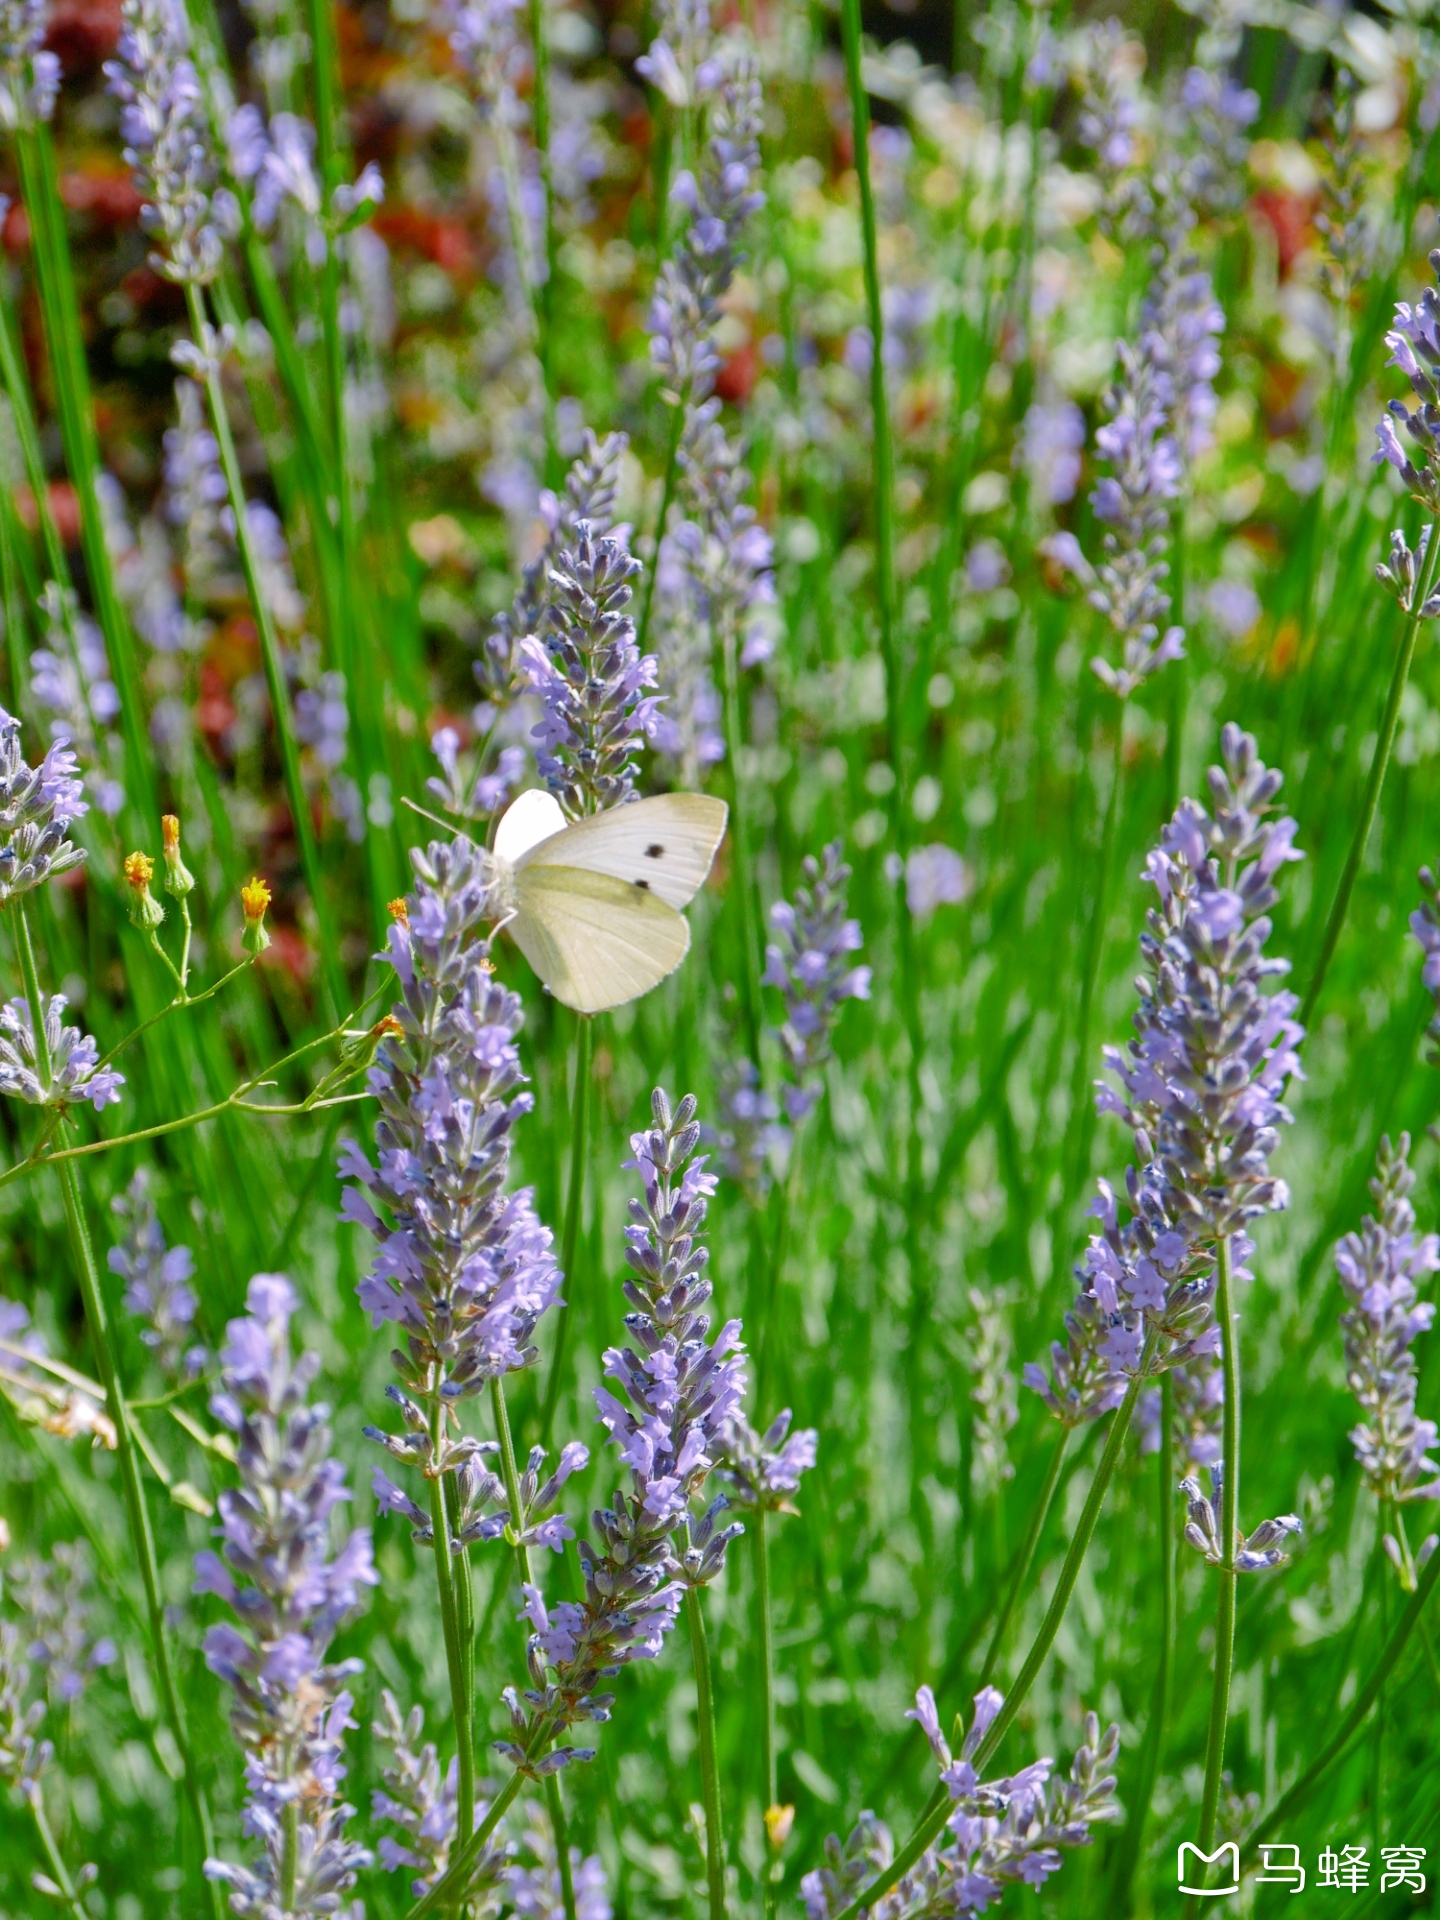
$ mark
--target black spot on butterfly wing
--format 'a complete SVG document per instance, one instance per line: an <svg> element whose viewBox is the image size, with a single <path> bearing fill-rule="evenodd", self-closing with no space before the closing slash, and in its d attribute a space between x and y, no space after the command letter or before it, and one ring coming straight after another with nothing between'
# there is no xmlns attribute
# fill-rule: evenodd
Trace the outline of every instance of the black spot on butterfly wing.
<svg viewBox="0 0 1440 1920"><path fill-rule="evenodd" d="M658 859L664 855L665 850L663 845L659 843L651 843L645 850L647 858Z"/></svg>
<svg viewBox="0 0 1440 1920"><path fill-rule="evenodd" d="M643 878L638 878L633 883L636 887L642 890L649 891L649 881Z"/></svg>

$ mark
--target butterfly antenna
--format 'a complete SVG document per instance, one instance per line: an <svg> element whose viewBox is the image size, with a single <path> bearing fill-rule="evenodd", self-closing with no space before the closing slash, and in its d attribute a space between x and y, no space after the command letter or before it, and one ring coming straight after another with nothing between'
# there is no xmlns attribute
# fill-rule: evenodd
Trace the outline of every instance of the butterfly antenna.
<svg viewBox="0 0 1440 1920"><path fill-rule="evenodd" d="M459 834L463 829L448 821L415 801L408 796L402 796L401 804L453 836Z"/></svg>

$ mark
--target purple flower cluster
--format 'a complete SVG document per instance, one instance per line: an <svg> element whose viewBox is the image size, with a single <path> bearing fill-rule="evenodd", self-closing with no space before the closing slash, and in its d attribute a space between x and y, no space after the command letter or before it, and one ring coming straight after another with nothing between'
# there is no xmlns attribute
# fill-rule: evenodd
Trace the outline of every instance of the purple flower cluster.
<svg viewBox="0 0 1440 1920"><path fill-rule="evenodd" d="M44 1045L47 1058L42 1068L29 1002L18 997L0 1008L0 1092L36 1105L57 1106L89 1101L98 1113L110 1104L118 1104L125 1077L113 1069L100 1064L94 1038L63 1022L67 999L58 993L50 998L44 1014Z"/></svg>
<svg viewBox="0 0 1440 1920"><path fill-rule="evenodd" d="M640 654L630 607L633 580L641 568L617 538L597 535L581 521L573 546L561 553L550 575L551 595L540 636L530 635L520 645L521 664L530 688L545 709L534 733L541 776L573 816L595 813L631 797L637 772L636 749L653 728L658 699L643 690L656 686L656 659Z"/></svg>
<svg viewBox="0 0 1440 1920"><path fill-rule="evenodd" d="M1375 579L1393 596L1405 614L1416 614L1420 586L1425 574L1432 524L1428 523L1421 529L1415 548L1411 549L1402 529L1391 530L1388 561L1375 563ZM1440 589L1429 593L1418 609L1420 618L1433 619L1440 615Z"/></svg>
<svg viewBox="0 0 1440 1920"><path fill-rule="evenodd" d="M477 1509L500 1498L499 1481L479 1466L485 1447L473 1438L449 1439L459 1401L477 1394L491 1381L534 1362L531 1336L561 1284L548 1230L535 1215L532 1190L506 1191L514 1123L530 1109L516 1044L524 1014L520 1000L494 980L478 930L488 906L484 853L464 837L411 852L417 883L391 929L387 957L401 988L366 1082L381 1107L375 1130L378 1163L347 1141L339 1168L346 1181L341 1216L366 1228L379 1250L357 1293L376 1327L394 1322L404 1337L392 1356L404 1387L390 1386L405 1432L369 1435L425 1475L458 1474L462 1511L459 1537L492 1537L504 1517L480 1520ZM428 1527L428 1517L384 1481L383 1500Z"/></svg>
<svg viewBox="0 0 1440 1920"><path fill-rule="evenodd" d="M351 1726L352 1695L341 1684L360 1669L357 1661L326 1662L334 1634L359 1605L363 1588L377 1583L368 1529L356 1528L336 1555L331 1553L332 1517L348 1496L343 1464L329 1454L328 1407L306 1400L321 1363L314 1352L292 1357L289 1330L298 1302L285 1276L261 1273L249 1282L246 1318L230 1321L221 1355L222 1389L211 1399L211 1413L235 1438L240 1488L222 1492L218 1502L224 1558L209 1550L196 1555L194 1592L220 1596L233 1610L240 1625L212 1625L203 1639L207 1666L232 1688L232 1725L246 1757L246 1832L260 1841L262 1852L252 1868L214 1858L205 1862L206 1877L228 1883L232 1910L242 1915L320 1916L337 1912L339 1895L371 1861L369 1850L345 1839L344 1827L353 1810L337 1798L344 1777L343 1736Z"/></svg>
<svg viewBox="0 0 1440 1920"><path fill-rule="evenodd" d="M739 1505L793 1513L790 1498L798 1489L802 1476L816 1465L819 1437L816 1428L790 1431L792 1412L786 1407L761 1436L740 1411L735 1414L722 1436L720 1474L732 1488Z"/></svg>
<svg viewBox="0 0 1440 1920"><path fill-rule="evenodd" d="M673 108L682 109L695 105L700 97L715 84L717 69L714 57L709 0L660 0L653 13L659 32L647 52L635 62L637 71L659 91Z"/></svg>
<svg viewBox="0 0 1440 1920"><path fill-rule="evenodd" d="M1257 1572L1284 1564L1288 1557L1281 1544L1288 1536L1301 1532L1302 1524L1298 1516L1291 1514L1265 1520L1247 1537L1238 1528L1232 1554L1225 1552L1219 1516L1222 1508L1222 1470L1219 1462L1209 1468L1212 1492L1207 1499L1195 1477L1188 1476L1179 1483L1187 1501L1187 1518L1184 1530L1186 1541L1212 1566L1227 1568L1231 1566L1238 1572Z"/></svg>
<svg viewBox="0 0 1440 1920"><path fill-rule="evenodd" d="M87 812L77 760L64 737L53 740L40 766L32 768L22 757L19 720L0 709L0 906L81 864L87 855L68 840L69 827Z"/></svg>
<svg viewBox="0 0 1440 1920"><path fill-rule="evenodd" d="M51 119L61 77L60 58L44 48L47 10L44 0L5 0L0 7L0 124L9 132L30 129Z"/></svg>
<svg viewBox="0 0 1440 1920"><path fill-rule="evenodd" d="M36 705L49 713L52 737L62 744L74 741L99 812L113 818L124 804L124 789L110 771L120 764L123 750L114 722L120 711L120 697L112 676L102 631L94 619L79 608L74 590L48 580L37 603L44 622L42 644L31 651L31 692Z"/></svg>
<svg viewBox="0 0 1440 1920"><path fill-rule="evenodd" d="M1090 663L1098 678L1123 701L1166 663L1184 655L1184 629L1165 625L1171 602L1162 584L1168 573L1169 504L1179 493L1183 467L1169 419L1174 389L1143 341L1140 346L1119 345L1121 376L1107 397L1111 419L1096 432L1096 445L1114 470L1099 482L1090 499L1097 518L1106 525L1100 566L1092 567L1071 532L1051 536L1043 550L1083 582L1091 605L1104 616L1123 647L1119 668L1098 657Z"/></svg>
<svg viewBox="0 0 1440 1920"><path fill-rule="evenodd" d="M1172 1443L1175 1457L1194 1469L1215 1467L1222 1455L1221 1427L1224 1401L1224 1375L1219 1359L1213 1356L1208 1366L1198 1358L1172 1370ZM1160 1390L1152 1389L1142 1395L1136 1414L1142 1455L1159 1452L1162 1435Z"/></svg>
<svg viewBox="0 0 1440 1920"><path fill-rule="evenodd" d="M1412 410L1401 400L1392 398L1376 429L1380 449L1373 457L1375 465L1386 461L1399 472L1412 493L1432 515L1440 514L1440 471L1435 463L1440 444L1440 289L1427 286L1417 303L1398 302L1392 328L1385 336L1393 364L1405 375L1420 404ZM1416 466L1402 445L1397 432L1397 422L1421 451L1423 465ZM1440 248L1429 254L1430 267L1440 279Z"/></svg>
<svg viewBox="0 0 1440 1920"><path fill-rule="evenodd" d="M44 1672L46 1692L52 1705L69 1705L79 1698L96 1672L113 1665L119 1656L116 1644L108 1635L96 1635L91 1629L91 1571L85 1542L57 1543L44 1560L30 1555L12 1572L11 1595L30 1635L25 1657Z"/></svg>
<svg viewBox="0 0 1440 1920"><path fill-rule="evenodd" d="M957 1759L942 1734L933 1692L923 1685L906 1717L917 1721L927 1736L953 1804L946 1843L927 1850L905 1876L868 1911L878 1920L939 1920L940 1916L986 1911L1011 1884L1040 1888L1062 1865L1061 1850L1091 1845L1093 1826L1120 1818L1113 1769L1119 1750L1119 1728L1112 1724L1102 1736L1097 1715L1085 1716L1085 1741L1075 1754L1068 1777L1056 1780L1052 1758L1039 1759L1014 1776L981 1783L972 1760L1004 1700L991 1686L975 1695L974 1716ZM806 1875L801 1885L809 1920L829 1920L862 1888L874 1867L892 1856L889 1835L874 1817L864 1816L844 1848L832 1837L827 1844L828 1866Z"/></svg>
<svg viewBox="0 0 1440 1920"><path fill-rule="evenodd" d="M1214 295L1212 278L1191 255L1172 250L1163 256L1142 308L1142 350L1163 379L1169 429L1184 465L1194 462L1211 444L1217 404L1214 383L1222 365L1216 343L1224 328L1224 313Z"/></svg>
<svg viewBox="0 0 1440 1920"><path fill-rule="evenodd" d="M378 1841L379 1863L390 1873L406 1866L416 1872L410 1891L419 1899L446 1873L458 1828L458 1760L453 1757L443 1780L434 1742L420 1743L424 1725L423 1709L416 1705L403 1718L393 1692L381 1689L382 1718L373 1724L372 1733L387 1757L380 1770L381 1786L372 1792L372 1817L393 1823L405 1837L400 1841L387 1834ZM511 1848L498 1840L483 1848L467 1869L463 1888L456 1890L456 1910L502 1883ZM476 1799L475 1824L483 1818L487 1803Z"/></svg>
<svg viewBox="0 0 1440 1920"><path fill-rule="evenodd" d="M1434 1420L1416 1418L1417 1371L1412 1350L1415 1339L1433 1325L1435 1305L1417 1300L1416 1282L1440 1269L1440 1237L1433 1233L1417 1235L1410 1195L1416 1178L1408 1163L1410 1137L1403 1133L1396 1144L1382 1137L1370 1189L1377 1211L1338 1243L1335 1254L1336 1272L1350 1306L1339 1322L1344 1333L1347 1383L1368 1419L1349 1434L1366 1481L1381 1502L1393 1505L1440 1498L1440 1463L1429 1456L1438 1436Z"/></svg>
<svg viewBox="0 0 1440 1920"><path fill-rule="evenodd" d="M1085 416L1073 400L1035 401L1024 415L1016 458L1027 474L1034 495L1048 505L1061 505L1073 499L1079 484L1085 440Z"/></svg>
<svg viewBox="0 0 1440 1920"><path fill-rule="evenodd" d="M199 1302L191 1285L195 1264L189 1246L168 1247L149 1187L149 1176L143 1168L135 1174L125 1192L112 1200L111 1209L125 1229L121 1242L108 1252L108 1268L125 1281L124 1305L145 1323L140 1332L141 1341L153 1352L163 1373L169 1378L195 1377L210 1359L205 1347L193 1343L193 1324Z"/></svg>
<svg viewBox="0 0 1440 1920"><path fill-rule="evenodd" d="M37 1730L46 1715L46 1704L42 1699L27 1701L31 1679L31 1668L22 1651L20 1630L13 1622L0 1621L0 1782L18 1791L29 1804L38 1804L41 1791L41 1779L54 1757L53 1742L37 1737Z"/></svg>
<svg viewBox="0 0 1440 1920"><path fill-rule="evenodd" d="M1025 1369L1026 1382L1067 1422L1096 1417L1118 1402L1121 1379L1135 1372L1150 1336L1155 1370L1215 1353L1220 1338L1213 1314L1216 1250L1228 1238L1239 1278L1250 1247L1244 1230L1250 1219L1288 1205L1288 1189L1269 1171L1280 1125L1291 1117L1280 1099L1287 1079L1299 1071L1295 995L1265 989L1290 963L1265 954L1278 870L1301 855L1293 848L1294 820L1267 820L1283 777L1260 763L1253 738L1231 723L1222 730L1222 766L1209 770L1213 815L1191 799L1182 802L1145 869L1160 901L1147 915L1135 1036L1125 1053L1107 1048L1107 1062L1123 1086L1123 1097L1100 1083L1096 1105L1123 1118L1134 1133L1135 1159L1125 1178L1130 1217L1123 1225L1108 1181L1091 1210L1101 1222L1079 1274L1081 1294L1067 1322L1069 1349L1052 1348L1055 1387L1034 1364Z"/></svg>
<svg viewBox="0 0 1440 1920"><path fill-rule="evenodd" d="M228 189L214 187L216 171L202 89L188 50L188 28L180 0L124 0L118 58L104 64L110 90L121 103L121 128L126 157L146 202L140 220L157 245L150 259L157 272L181 285L203 286L214 280L222 265L225 241L239 230L239 208Z"/></svg>
<svg viewBox="0 0 1440 1920"><path fill-rule="evenodd" d="M539 510L545 533L539 552L525 565L511 607L497 615L474 670L483 702L497 713L512 703L523 675L519 650L525 638L541 632L553 594L552 573L565 551L576 543L582 524L588 526L592 539L610 536L625 544L623 532L614 524L621 468L629 437L617 432L601 440L587 429L584 449L568 469L562 496L545 489L540 495Z"/></svg>
<svg viewBox="0 0 1440 1920"><path fill-rule="evenodd" d="M849 867L842 860L839 840L826 846L821 862L808 855L801 866L805 882L796 889L794 904L781 900L771 908L770 923L775 939L767 944L764 983L782 992L786 1019L778 1032L791 1077L782 1097L791 1121L803 1120L820 1098L819 1070L831 1053L831 1038L845 1001L870 998L871 967L851 965L850 957L863 945L859 922L848 915Z"/></svg>
<svg viewBox="0 0 1440 1920"><path fill-rule="evenodd" d="M721 1494L698 1517L691 1509L724 1452L725 1434L742 1406L746 1380L740 1322L731 1320L710 1337L708 1251L699 1238L716 1181L693 1156L701 1138L692 1095L672 1111L663 1091L652 1095L654 1127L631 1137L635 1161L644 1179L644 1200L631 1200L626 1255L632 1274L623 1287L632 1310L625 1319L633 1343L604 1353L606 1385L595 1389L598 1411L629 1471L630 1487L592 1516L600 1543L579 1542L585 1597L547 1608L537 1588L528 1587L530 1689L506 1689L514 1739L494 1743L507 1760L527 1773L548 1773L590 1752L562 1746L539 1758L544 1742L581 1722L607 1719L613 1696L595 1692L600 1681L634 1660L658 1656L687 1590L705 1585L721 1574L729 1542L744 1528L717 1524L728 1504Z"/></svg>

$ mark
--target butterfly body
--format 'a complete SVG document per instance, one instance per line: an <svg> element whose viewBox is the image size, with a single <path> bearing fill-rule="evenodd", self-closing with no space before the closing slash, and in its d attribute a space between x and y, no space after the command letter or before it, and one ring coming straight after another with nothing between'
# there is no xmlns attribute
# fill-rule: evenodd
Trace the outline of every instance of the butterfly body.
<svg viewBox="0 0 1440 1920"><path fill-rule="evenodd" d="M568 823L552 795L533 790L519 796L499 822L491 858L495 900L509 933L546 986L563 1003L585 1013L599 1012L641 996L678 967L689 947L689 928L682 911L703 884L724 833L728 809L711 796L682 793L652 796Z"/></svg>

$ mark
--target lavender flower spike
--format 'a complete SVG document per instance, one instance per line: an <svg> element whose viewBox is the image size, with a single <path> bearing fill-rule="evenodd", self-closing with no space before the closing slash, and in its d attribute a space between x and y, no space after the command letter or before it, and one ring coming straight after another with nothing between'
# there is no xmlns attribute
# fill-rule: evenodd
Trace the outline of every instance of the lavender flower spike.
<svg viewBox="0 0 1440 1920"><path fill-rule="evenodd" d="M795 1513L791 1497L798 1489L802 1476L816 1465L819 1432L812 1428L791 1431L792 1411L786 1407L761 1436L741 1413L734 1415L722 1438L723 1467L720 1474L733 1487L738 1504L779 1512Z"/></svg>
<svg viewBox="0 0 1440 1920"><path fill-rule="evenodd" d="M78 765L66 739L55 738L38 767L31 768L20 751L20 722L0 708L0 906L81 864L87 855L68 840L68 829L87 812Z"/></svg>
<svg viewBox="0 0 1440 1920"><path fill-rule="evenodd" d="M216 174L200 81L188 53L188 29L180 0L124 0L118 58L104 65L111 92L122 102L121 125L126 158L146 199L141 223L158 243L150 262L160 274L182 285L204 286L214 280L222 264L224 243L239 231L239 206L228 189L213 187Z"/></svg>
<svg viewBox="0 0 1440 1920"><path fill-rule="evenodd" d="M214 1625L203 1640L207 1666L233 1690L232 1723L246 1758L246 1831L262 1844L253 1868L214 1858L205 1862L206 1877L228 1883L232 1911L259 1919L331 1915L372 1855L343 1834L353 1809L340 1801L345 1731L353 1726L351 1694L340 1684L359 1670L359 1661L326 1662L326 1653L337 1630L359 1605L362 1588L376 1584L369 1530L357 1527L333 1557L330 1545L332 1515L348 1495L342 1463L329 1455L328 1407L306 1401L321 1362L314 1352L292 1357L289 1329L298 1302L285 1276L265 1273L252 1278L247 1295L248 1317L230 1322L222 1358L222 1389L211 1401L211 1412L235 1437L241 1487L219 1495L223 1558L208 1550L196 1556L194 1592L217 1595L232 1608L240 1625Z"/></svg>
<svg viewBox="0 0 1440 1920"><path fill-rule="evenodd" d="M724 1448L726 1432L741 1407L746 1383L740 1323L732 1320L710 1338L708 1252L699 1237L716 1180L693 1155L701 1137L692 1095L673 1110L659 1089L651 1097L655 1126L631 1137L637 1165L644 1179L644 1200L631 1200L626 1256L633 1273L623 1288L632 1309L625 1322L634 1344L604 1354L606 1377L620 1392L596 1388L597 1408L629 1472L629 1487L593 1516L600 1544L579 1543L585 1598L548 1608L537 1589L528 1589L530 1689L506 1692L514 1738L494 1743L511 1764L529 1774L550 1772L590 1752L558 1745L538 1764L531 1758L541 1725L557 1739L579 1722L606 1720L614 1696L596 1691L601 1681L632 1661L659 1655L686 1590L706 1585L721 1573L729 1543L744 1528L717 1524L728 1505L722 1494L697 1515L693 1508Z"/></svg>
<svg viewBox="0 0 1440 1920"><path fill-rule="evenodd" d="M1409 926L1424 955L1422 982L1436 1004L1436 1014L1427 1027L1426 1036L1430 1044L1427 1059L1432 1066L1440 1066L1440 881L1429 867L1421 867L1418 878L1424 896L1421 906L1411 914Z"/></svg>
<svg viewBox="0 0 1440 1920"><path fill-rule="evenodd" d="M530 1108L516 1044L523 1017L521 1001L493 978L478 931L488 906L484 856L467 838L411 852L417 883L407 902L398 904L386 956L401 988L366 1082L381 1107L376 1127L377 1165L349 1141L339 1164L346 1184L340 1216L367 1229L379 1252L357 1291L376 1328L394 1322L405 1338L392 1355L402 1383L387 1390L400 1412L403 1433L366 1432L394 1457L433 1476L458 1475L455 1546L500 1533L508 1517L528 1532L533 1515L509 1516L499 1479L482 1466L493 1445L458 1435L457 1405L503 1375L533 1364L535 1324L556 1298L561 1279L529 1189L506 1191L513 1126ZM376 1483L384 1506L410 1516L422 1538L429 1538L429 1516L380 1474Z"/></svg>
<svg viewBox="0 0 1440 1920"><path fill-rule="evenodd" d="M863 944L859 922L848 916L847 889L851 870L842 860L839 840L825 847L822 862L808 856L802 864L805 883L796 890L794 905L781 900L771 909L770 922L776 939L767 946L763 981L784 995L786 1018L779 1034L793 1081L783 1095L790 1120L798 1122L808 1114L820 1097L818 1070L829 1056L831 1037L845 1001L870 998L871 968L851 965L849 958Z"/></svg>
<svg viewBox="0 0 1440 1920"><path fill-rule="evenodd" d="M30 129L51 119L61 77L59 56L43 48L47 10L44 0L5 0L0 7L0 125L10 132Z"/></svg>
<svg viewBox="0 0 1440 1920"><path fill-rule="evenodd" d="M520 659L530 687L543 704L544 716L534 730L541 775L572 816L593 813L631 798L638 767L634 754L644 736L653 729L658 700L642 691L656 683L654 658L640 655L629 607L632 581L641 568L615 537L595 537L587 523L580 523L574 546L562 553L551 574L552 593L542 636L528 636L520 646Z"/></svg>
<svg viewBox="0 0 1440 1920"><path fill-rule="evenodd" d="M124 1305L145 1322L140 1333L141 1340L154 1354L163 1374L173 1379L192 1377L202 1371L209 1357L205 1348L193 1342L193 1324L199 1302L190 1283L195 1264L189 1246L168 1247L149 1187L148 1175L143 1168L135 1174L125 1192L111 1201L111 1210L126 1228L123 1240L108 1253L107 1266L125 1281Z"/></svg>
<svg viewBox="0 0 1440 1920"><path fill-rule="evenodd" d="M981 1783L972 1760L1003 1699L988 1686L975 1696L975 1713L958 1758L953 1756L941 1730L931 1688L922 1685L906 1718L916 1720L927 1736L952 1802L945 1843L928 1849L904 1877L869 1910L873 1920L913 1920L916 1915L982 1913L1012 1884L1039 1887L1062 1867L1061 1849L1090 1845L1092 1826L1120 1818L1113 1769L1119 1750L1119 1729L1112 1724L1102 1736L1097 1715L1085 1716L1085 1740L1074 1756L1068 1778L1055 1780L1053 1759L1040 1758L1012 1777ZM833 1837L826 1847L832 1868L808 1874L801 1883L809 1920L827 1920L842 1909L869 1876L853 1870L860 1859L870 1868L891 1856L890 1836L871 1816L865 1816L843 1851Z"/></svg>
<svg viewBox="0 0 1440 1920"><path fill-rule="evenodd" d="M1392 329L1384 337L1392 356L1389 364L1401 369L1420 403L1412 412L1401 399L1391 400L1376 429L1380 449L1373 457L1374 464L1388 463L1399 472L1414 497L1433 515L1440 515L1440 357L1440 290L1429 286L1416 304L1397 302ZM1423 464L1417 467L1400 442L1397 423L1418 446ZM1430 267L1440 279L1440 248L1429 254Z"/></svg>
<svg viewBox="0 0 1440 1920"><path fill-rule="evenodd" d="M1096 1104L1124 1119L1134 1136L1135 1158L1124 1183L1129 1219L1122 1224L1117 1197L1105 1181L1091 1210L1100 1223L1079 1273L1081 1294L1067 1323L1072 1338L1049 1391L1038 1369L1026 1368L1026 1380L1066 1420L1095 1418L1135 1370L1148 1334L1154 1336L1154 1368L1207 1360L1220 1346L1213 1310L1217 1248L1228 1238L1238 1278L1246 1278L1247 1222L1288 1205L1288 1189L1269 1170L1280 1126L1291 1118L1280 1097L1286 1081L1299 1070L1295 995L1265 985L1288 971L1288 962L1266 955L1275 879L1284 863L1297 859L1293 819L1267 820L1283 777L1259 762L1253 738L1231 724L1222 730L1222 766L1209 770L1213 815L1184 800L1145 867L1159 897L1142 938L1141 998L1128 1051L1105 1050L1125 1098L1100 1083Z"/></svg>
<svg viewBox="0 0 1440 1920"><path fill-rule="evenodd" d="M424 1724L423 1710L415 1705L403 1719L392 1691L381 1690L382 1719L373 1724L372 1733L389 1758L381 1771L381 1786L372 1793L372 1816L397 1825L404 1837L382 1836L377 1849L381 1866L391 1873L405 1866L417 1871L409 1886L416 1899L424 1895L447 1871L458 1828L458 1759L453 1757L442 1781L436 1746L431 1741L419 1746ZM468 1867L463 1888L457 1890L456 1911L498 1885L504 1874L512 1849L504 1842L491 1842ZM474 1811L476 1825L483 1817L487 1803L477 1798Z"/></svg>
<svg viewBox="0 0 1440 1920"><path fill-rule="evenodd" d="M1417 1373L1412 1347L1417 1336L1430 1328L1436 1312L1433 1303L1417 1301L1416 1282L1440 1269L1440 1236L1415 1233L1415 1214L1409 1198L1416 1178L1408 1163L1410 1136L1402 1133L1397 1143L1382 1138L1370 1187L1377 1211L1338 1244L1335 1254L1337 1276L1350 1306L1340 1320L1345 1342L1347 1382L1368 1419L1349 1434L1366 1482L1382 1503L1393 1506L1440 1498L1440 1462L1429 1456L1438 1436L1434 1420L1416 1418Z"/></svg>
<svg viewBox="0 0 1440 1920"><path fill-rule="evenodd" d="M62 1022L67 998L59 994L51 996L44 1014L44 1039L49 1058L49 1077L42 1080L31 1008L28 1001L16 998L0 1008L0 1092L36 1105L63 1106L89 1101L97 1112L118 1101L126 1078L113 1069L99 1065L95 1039Z"/></svg>
<svg viewBox="0 0 1440 1920"><path fill-rule="evenodd" d="M1232 1564L1237 1572L1254 1572L1283 1565L1289 1557L1279 1544L1289 1535L1300 1532L1302 1523L1293 1513L1264 1521L1247 1537L1237 1529L1233 1558L1225 1553L1219 1516L1221 1508L1222 1469L1219 1462L1209 1469L1212 1486L1210 1498L1204 1495L1196 1478L1188 1476L1179 1483L1187 1499L1187 1519L1184 1531L1187 1542L1212 1566L1224 1568Z"/></svg>

